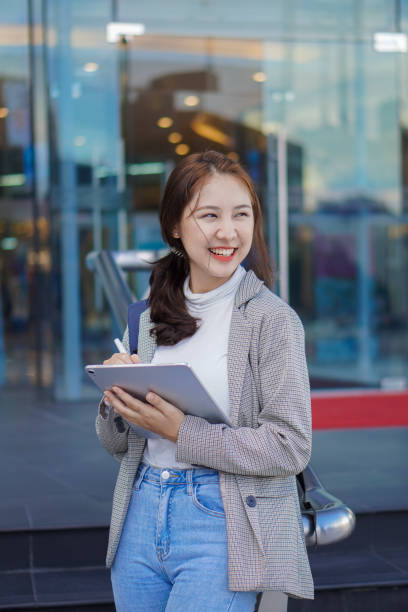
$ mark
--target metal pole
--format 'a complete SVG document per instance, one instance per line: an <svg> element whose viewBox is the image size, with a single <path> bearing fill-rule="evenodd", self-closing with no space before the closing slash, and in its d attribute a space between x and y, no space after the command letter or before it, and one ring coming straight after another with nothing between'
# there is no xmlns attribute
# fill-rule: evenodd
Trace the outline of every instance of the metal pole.
<svg viewBox="0 0 408 612"><path fill-rule="evenodd" d="M94 146L92 150L92 224L93 246L94 251L102 251L102 225L101 202L101 194L99 188L99 180L97 174L99 162L99 150ZM97 312L101 312L103 308L103 293L99 278L95 274L94 279L94 307Z"/></svg>
<svg viewBox="0 0 408 612"><path fill-rule="evenodd" d="M289 254L288 243L289 239L288 224L288 197L287 174L287 155L286 134L284 126L280 125L278 131L277 153L278 173L278 231L279 235L278 239L279 245L279 280L280 296L284 301L289 302Z"/></svg>
<svg viewBox="0 0 408 612"><path fill-rule="evenodd" d="M59 86L60 92L57 103L60 150L60 201L61 213L60 220L62 292L62 382L61 397L69 399L79 399L81 395L81 376L82 372L80 331L81 327L80 300L79 248L75 166L73 155L74 120L72 98L71 15L71 3L61 2L58 6L58 47L59 55L58 62Z"/></svg>
<svg viewBox="0 0 408 612"><path fill-rule="evenodd" d="M34 272L33 289L33 302L32 306L33 310L34 332L35 356L35 382L37 386L41 386L43 379L42 369L43 341L41 309L41 302L42 288L41 275L39 271L39 261L40 241L38 228L39 214L39 201L36 177L37 164L36 163L36 154L35 131L34 125L35 119L34 105L35 103L34 86L36 78L36 73L34 29L34 17L33 0L28 0L28 23L29 39L28 43L29 57L29 103L30 125L30 141L29 146L31 150L31 191L33 235L32 236L32 246L34 254L33 263Z"/></svg>

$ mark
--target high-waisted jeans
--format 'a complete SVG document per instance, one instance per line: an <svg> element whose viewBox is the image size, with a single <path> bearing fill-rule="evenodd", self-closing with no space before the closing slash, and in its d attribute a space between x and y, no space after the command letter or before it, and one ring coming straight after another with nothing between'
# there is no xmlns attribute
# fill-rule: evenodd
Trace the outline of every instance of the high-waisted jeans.
<svg viewBox="0 0 408 612"><path fill-rule="evenodd" d="M203 468L185 470L157 469L142 463L135 479L130 503L111 573L112 584L117 612L254 612L257 592L236 592L228 590L228 564L226 520L221 496L217 471Z"/></svg>

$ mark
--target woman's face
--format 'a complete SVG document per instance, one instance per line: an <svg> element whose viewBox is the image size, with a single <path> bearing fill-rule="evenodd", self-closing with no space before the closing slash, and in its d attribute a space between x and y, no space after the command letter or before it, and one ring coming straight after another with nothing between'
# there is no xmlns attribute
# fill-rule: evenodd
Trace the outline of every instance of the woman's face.
<svg viewBox="0 0 408 612"><path fill-rule="evenodd" d="M213 174L205 183L184 209L182 219L175 229L173 236L181 239L189 258L190 270L190 289L195 293L202 293L216 288L229 279L248 254L252 244L254 225L253 209L249 191L243 182L233 176L224 174Z"/></svg>

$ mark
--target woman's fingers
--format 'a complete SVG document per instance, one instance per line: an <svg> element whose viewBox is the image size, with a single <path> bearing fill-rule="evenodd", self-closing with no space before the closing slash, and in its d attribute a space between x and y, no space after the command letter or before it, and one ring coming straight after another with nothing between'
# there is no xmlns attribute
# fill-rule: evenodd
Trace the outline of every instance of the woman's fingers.
<svg viewBox="0 0 408 612"><path fill-rule="evenodd" d="M131 408L135 407L134 408L138 410L143 409L143 407L146 407L146 404L128 393L120 387L112 387L113 394L117 396L122 402L122 403Z"/></svg>
<svg viewBox="0 0 408 612"><path fill-rule="evenodd" d="M184 413L175 406L154 393L150 392L146 395L147 402L140 401L119 387L114 386L111 390L105 390L105 397L115 411L123 417L129 422L155 432L171 441L176 442L180 426L184 418Z"/></svg>
<svg viewBox="0 0 408 612"><path fill-rule="evenodd" d="M137 404L135 402L130 408L122 396L121 398L118 393L115 393L110 390L105 390L105 396L110 404L117 413L124 417L128 420L132 420L137 417L139 412Z"/></svg>
<svg viewBox="0 0 408 612"><path fill-rule="evenodd" d="M150 392L146 395L146 399L148 403L162 412L167 412L173 408L175 408L175 406L165 400L156 394L152 392Z"/></svg>
<svg viewBox="0 0 408 612"><path fill-rule="evenodd" d="M140 360L137 355L131 355L124 353L114 353L111 357L103 362L103 365L114 365L129 364L138 363ZM134 357L135 358L139 361L135 361Z"/></svg>
<svg viewBox="0 0 408 612"><path fill-rule="evenodd" d="M106 360L103 361L103 365L113 365L118 364L123 362L119 353L116 354L113 354L111 357Z"/></svg>
<svg viewBox="0 0 408 612"><path fill-rule="evenodd" d="M119 387L114 386L111 391L108 391L109 396L117 399L117 402L112 404L114 408L119 407L117 408L127 415L125 417L149 418L152 414L152 410L153 406L137 399Z"/></svg>

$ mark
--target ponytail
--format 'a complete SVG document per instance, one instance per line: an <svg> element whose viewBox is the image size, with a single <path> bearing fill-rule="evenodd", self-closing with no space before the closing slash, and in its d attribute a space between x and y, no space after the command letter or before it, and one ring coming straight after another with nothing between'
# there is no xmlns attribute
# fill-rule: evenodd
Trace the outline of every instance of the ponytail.
<svg viewBox="0 0 408 612"><path fill-rule="evenodd" d="M173 346L181 340L194 335L197 329L197 319L189 314L185 303L184 290L184 283L189 271L187 259L182 255L181 248L178 255L172 251L155 263L150 279L150 296L149 301L151 322L155 324L151 332L158 345Z"/></svg>

